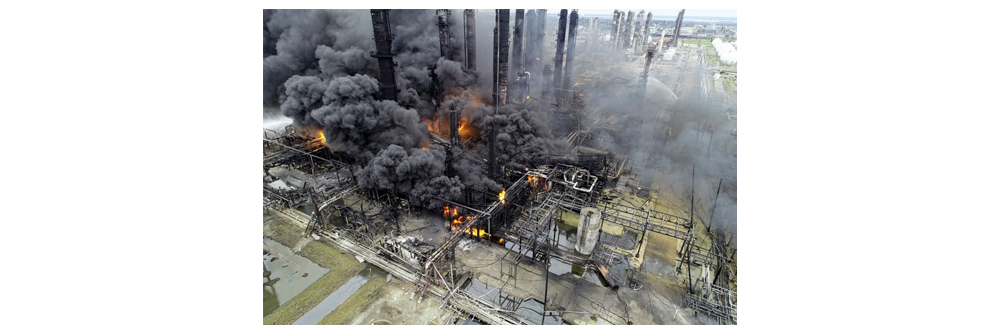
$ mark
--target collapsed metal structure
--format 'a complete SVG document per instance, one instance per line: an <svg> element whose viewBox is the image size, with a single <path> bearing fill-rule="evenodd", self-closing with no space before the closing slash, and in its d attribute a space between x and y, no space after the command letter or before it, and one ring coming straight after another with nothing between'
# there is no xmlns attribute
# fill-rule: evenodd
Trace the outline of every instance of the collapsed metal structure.
<svg viewBox="0 0 1000 334"><path fill-rule="evenodd" d="M296 220L311 234L321 235L358 254L369 252L382 258L379 262L395 275L412 278L419 296L436 295L456 310L494 323L523 324L532 323L516 316L488 311L490 303L458 289L462 282L454 272L455 248L462 239L475 236L477 230L511 245L499 262L502 290L516 288L519 268L524 260L547 261L553 258L598 269L610 288L643 286L642 277L632 264L633 249L620 247L622 237L634 239L649 232L676 238L683 245L678 268L711 267L698 278L687 277L690 293L684 302L692 308L718 318L720 322L735 323L735 292L728 288L728 281L735 278L735 268L729 263L736 251L729 251L719 232L712 236L709 249L696 245L691 219L625 202L613 202L601 198L619 190L604 191L607 186L615 184L626 161L606 160L596 170L564 164L527 170L505 187L505 195L484 207L454 202L448 203L465 215L473 217L452 232L448 238L437 244L422 243L405 237L399 229L398 216L409 209L408 203L394 193L359 188L353 177L353 165L328 153L322 140L290 128L283 134L266 131L264 141L264 209ZM586 207L599 209L602 224L612 224L623 228L623 235L602 240L592 254L586 256L556 247L548 233L564 212L580 213ZM275 185L279 178L271 174L275 169L287 173L292 170L309 171L302 183L289 185L286 191Z"/></svg>

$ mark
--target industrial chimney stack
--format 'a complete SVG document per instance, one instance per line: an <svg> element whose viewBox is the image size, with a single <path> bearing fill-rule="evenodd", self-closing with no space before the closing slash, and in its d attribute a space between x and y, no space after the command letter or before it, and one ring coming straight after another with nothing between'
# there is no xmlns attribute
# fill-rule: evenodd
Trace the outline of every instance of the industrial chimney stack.
<svg viewBox="0 0 1000 334"><path fill-rule="evenodd" d="M671 46L676 47L677 47L680 35L680 29L682 24L683 16L685 12L684 8L679 12L678 16L676 20L673 38L671 42Z"/></svg>
<svg viewBox="0 0 1000 334"><path fill-rule="evenodd" d="M627 20L625 24L625 27L622 32L623 39L620 48L622 49L626 49L630 47L631 35L633 28L633 23L635 14L632 10L628 12Z"/></svg>
<svg viewBox="0 0 1000 334"><path fill-rule="evenodd" d="M535 50L535 43L537 27L537 16L535 10L528 10L525 16L525 25L523 29L524 47L524 61L523 66L526 71L531 71L537 63L534 58Z"/></svg>
<svg viewBox="0 0 1000 334"><path fill-rule="evenodd" d="M569 29L569 42L566 55L565 76L562 86L563 90L562 94L570 94L572 70L573 61L576 47L576 34L578 22L578 12L575 8L570 16Z"/></svg>
<svg viewBox="0 0 1000 334"><path fill-rule="evenodd" d="M546 9L540 9L536 11L536 30L535 32L536 36L534 40L535 44L534 51L534 55L529 56L535 59L531 62L536 66L528 67L535 71L539 66L544 63L542 60L543 54L545 31L546 31L547 11Z"/></svg>
<svg viewBox="0 0 1000 334"><path fill-rule="evenodd" d="M522 38L524 21L524 9L517 9L515 12L515 20L513 40L512 59L515 80L513 100L517 102L522 102L523 100L522 82L524 69L523 64L523 55L522 53L524 42Z"/></svg>
<svg viewBox="0 0 1000 334"><path fill-rule="evenodd" d="M649 29L650 29L651 22L653 15L650 11L646 17L645 25L641 39L640 48L639 50L648 46Z"/></svg>
<svg viewBox="0 0 1000 334"><path fill-rule="evenodd" d="M475 71L476 64L475 43L475 9L466 9L464 12L465 22L464 20L465 30L465 34L466 68Z"/></svg>
<svg viewBox="0 0 1000 334"><path fill-rule="evenodd" d="M609 38L612 45L616 45L617 41L618 22L620 18L620 12L617 10L615 10L614 13L611 23L611 27L610 34Z"/></svg>
<svg viewBox="0 0 1000 334"><path fill-rule="evenodd" d="M494 39L494 101L496 106L502 106L507 104L508 65L509 51L509 9L497 9L495 34Z"/></svg>
<svg viewBox="0 0 1000 334"><path fill-rule="evenodd" d="M450 24L451 18L451 10L447 9L438 9L437 14L439 31L440 47L441 56L448 60L453 60L451 42Z"/></svg>
<svg viewBox="0 0 1000 334"><path fill-rule="evenodd" d="M558 23L557 36L557 43L554 61L554 88L556 91L554 95L557 107L558 107L562 94L558 90L560 86L560 82L563 78L563 69L564 51L566 30L567 10L565 9L561 9Z"/></svg>
<svg viewBox="0 0 1000 334"><path fill-rule="evenodd" d="M508 54L509 40L509 9L497 9L496 16L494 34L493 72L494 88L494 103L495 113L498 113L499 108L507 103ZM497 180L500 174L500 166L496 159L496 144L497 130L495 121L489 124L488 145L488 176L492 179Z"/></svg>
<svg viewBox="0 0 1000 334"><path fill-rule="evenodd" d="M371 56L378 59L379 70L380 98L384 100L389 100L396 101L397 97L394 68L393 54L391 52L392 36L390 30L390 26L388 13L389 9L370 9L372 18L374 37L376 44L376 52L371 53Z"/></svg>

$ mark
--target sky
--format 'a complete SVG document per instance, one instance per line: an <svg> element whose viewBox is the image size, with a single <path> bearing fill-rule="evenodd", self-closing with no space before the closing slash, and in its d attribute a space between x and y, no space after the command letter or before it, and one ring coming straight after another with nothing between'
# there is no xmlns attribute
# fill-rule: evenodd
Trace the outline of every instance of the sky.
<svg viewBox="0 0 1000 334"><path fill-rule="evenodd" d="M685 16L727 17L737 17L737 9L686 9ZM637 13L642 10L652 11L655 16L676 16L680 9L651 9L647 8L631 9L618 8L618 10L628 11L631 10ZM613 15L615 9L579 9L579 13L582 15L589 15L598 14ZM548 13L558 13L560 9L548 9Z"/></svg>

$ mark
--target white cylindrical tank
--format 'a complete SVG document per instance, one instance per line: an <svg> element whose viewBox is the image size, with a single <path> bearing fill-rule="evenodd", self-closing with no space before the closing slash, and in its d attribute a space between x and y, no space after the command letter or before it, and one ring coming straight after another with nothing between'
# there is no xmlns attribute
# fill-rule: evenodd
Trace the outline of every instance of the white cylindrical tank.
<svg viewBox="0 0 1000 334"><path fill-rule="evenodd" d="M598 241L602 224L601 216L601 212L592 207L586 207L581 210L575 250L584 255L590 255L596 246Z"/></svg>

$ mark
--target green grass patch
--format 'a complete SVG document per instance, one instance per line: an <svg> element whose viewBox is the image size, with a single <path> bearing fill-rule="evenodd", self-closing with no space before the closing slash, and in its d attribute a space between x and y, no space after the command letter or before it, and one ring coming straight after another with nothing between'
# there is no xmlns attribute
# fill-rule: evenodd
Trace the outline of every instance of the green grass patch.
<svg viewBox="0 0 1000 334"><path fill-rule="evenodd" d="M365 311L368 307L372 305L372 301L377 300L380 296L384 295L384 288L387 284L385 276L376 274L345 301L321 320L318 325L350 325L358 315Z"/></svg>
<svg viewBox="0 0 1000 334"><path fill-rule="evenodd" d="M273 219L265 226L263 235L272 239L287 247L294 249L295 245L302 237L303 230L297 226L280 219Z"/></svg>
<svg viewBox="0 0 1000 334"><path fill-rule="evenodd" d="M263 287L263 300L264 306L263 311L265 316L272 312L279 307L279 302L276 295L271 291L272 287Z"/></svg>
<svg viewBox="0 0 1000 334"><path fill-rule="evenodd" d="M698 39L682 39L681 42L682 44L699 45L707 46L711 46L711 41Z"/></svg>
<svg viewBox="0 0 1000 334"><path fill-rule="evenodd" d="M334 291L363 269L364 265L358 261L351 255L323 242L313 240L304 246L300 254L330 271L310 286L263 318L263 324L268 325L287 325L293 322L317 305ZM273 220L265 230L265 235L291 248L300 240L302 229L281 220Z"/></svg>

